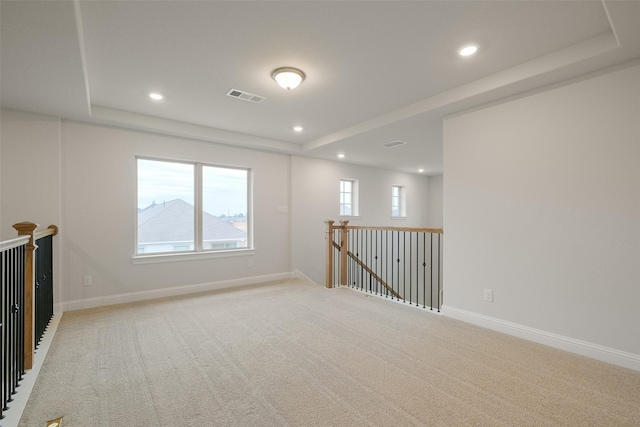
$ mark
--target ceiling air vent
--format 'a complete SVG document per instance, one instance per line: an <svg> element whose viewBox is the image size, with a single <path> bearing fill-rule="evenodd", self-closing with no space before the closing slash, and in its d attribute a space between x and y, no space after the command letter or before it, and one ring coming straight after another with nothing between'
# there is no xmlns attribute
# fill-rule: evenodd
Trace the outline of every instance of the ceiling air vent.
<svg viewBox="0 0 640 427"><path fill-rule="evenodd" d="M382 144L382 146L388 148L392 148L407 144L407 142L399 140L397 140L395 141Z"/></svg>
<svg viewBox="0 0 640 427"><path fill-rule="evenodd" d="M231 89L227 94L227 96L255 103L259 103L265 100L265 97L234 89Z"/></svg>

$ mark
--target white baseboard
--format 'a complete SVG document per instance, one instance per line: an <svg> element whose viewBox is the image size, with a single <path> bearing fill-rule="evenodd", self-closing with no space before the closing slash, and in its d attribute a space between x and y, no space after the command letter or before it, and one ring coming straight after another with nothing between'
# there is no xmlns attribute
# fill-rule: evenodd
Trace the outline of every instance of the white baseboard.
<svg viewBox="0 0 640 427"><path fill-rule="evenodd" d="M183 295L193 293L224 289L288 279L294 278L294 272L279 273L235 279L166 288L144 291L74 300L64 302L57 304L54 308L54 312L58 313L63 312L109 305L119 304L139 301L159 298Z"/></svg>
<svg viewBox="0 0 640 427"><path fill-rule="evenodd" d="M295 269L293 273L294 277L295 278L296 278L308 281L312 283L317 284L317 283L303 273L299 270Z"/></svg>
<svg viewBox="0 0 640 427"><path fill-rule="evenodd" d="M452 318L500 332L559 349L630 369L640 372L640 355L619 350L556 334L514 323L445 305L442 309L442 314Z"/></svg>

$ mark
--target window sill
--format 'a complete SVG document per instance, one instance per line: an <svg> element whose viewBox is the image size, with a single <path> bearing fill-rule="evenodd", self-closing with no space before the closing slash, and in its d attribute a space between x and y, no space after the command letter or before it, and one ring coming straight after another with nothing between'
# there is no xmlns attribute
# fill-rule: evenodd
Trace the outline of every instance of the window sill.
<svg viewBox="0 0 640 427"><path fill-rule="evenodd" d="M164 254L158 254L136 255L131 258L131 262L135 265L140 264L146 264L170 262L185 261L220 258L247 256L251 256L255 255L255 249L237 249L239 250L217 251L208 251L195 253L193 252L188 253Z"/></svg>
<svg viewBox="0 0 640 427"><path fill-rule="evenodd" d="M391 219L392 220L407 220L408 218L406 216L402 217L398 216L396 217L392 216Z"/></svg>

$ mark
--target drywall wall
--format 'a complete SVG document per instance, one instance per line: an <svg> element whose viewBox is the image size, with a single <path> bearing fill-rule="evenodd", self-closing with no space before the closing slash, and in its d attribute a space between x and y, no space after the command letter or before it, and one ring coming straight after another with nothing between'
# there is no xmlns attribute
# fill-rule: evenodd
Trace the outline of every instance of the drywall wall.
<svg viewBox="0 0 640 427"><path fill-rule="evenodd" d="M431 228L443 228L443 175L437 175L428 177L428 221L427 226Z"/></svg>
<svg viewBox="0 0 640 427"><path fill-rule="evenodd" d="M429 201L427 177L353 165L264 152L127 130L67 121L25 113L3 111L2 174L2 231L10 237L15 236L11 224L26 219L46 224L57 223L62 231L57 239L60 280L55 302L65 309L127 301L123 295L132 295L132 300L165 288L179 294L179 287L215 282L232 282L249 277L262 277L289 272L295 268L320 283L324 283L324 221L331 218L338 221L338 190L341 177L359 180L360 217L349 219L353 225L429 226L427 218ZM132 264L136 208L135 191L136 186L135 159L136 155L163 158L191 160L250 167L253 172L253 199L255 256L145 264ZM391 185L405 185L407 198L407 218L402 220L390 219ZM16 173L29 167L38 170L21 179L18 185L9 185ZM44 209L34 202L29 192L46 203ZM92 286L83 286L84 276L92 276ZM289 213L278 213L278 206L289 206ZM254 267L247 267L250 257Z"/></svg>
<svg viewBox="0 0 640 427"><path fill-rule="evenodd" d="M16 230L11 227L14 223L25 221L35 222L45 228L51 224L60 224L60 203L59 199L60 181L60 120L56 118L2 109L1 114L1 152L1 193L3 197L0 206L0 238L4 240L16 237Z"/></svg>
<svg viewBox="0 0 640 427"><path fill-rule="evenodd" d="M409 174L339 162L328 161L297 156L293 156L291 161L292 181L292 267L300 271L317 283L325 284L325 238L326 226L325 221L347 219L351 225L364 225L410 227L426 227L428 223L428 176ZM342 178L359 180L359 217L339 217L339 183ZM405 186L407 219L391 219L391 189L393 185Z"/></svg>
<svg viewBox="0 0 640 427"><path fill-rule="evenodd" d="M240 278L290 272L289 257L289 225L288 214L278 213L277 206L288 206L289 178L289 156L126 130L69 122L62 122L62 211L64 231L63 238L63 302L92 299L179 286L232 280ZM136 156L144 156L195 161L252 168L253 177L253 202L255 255L147 264L132 264L136 218ZM92 275L93 286L83 286L84 275ZM249 269L248 259L254 263Z"/></svg>
<svg viewBox="0 0 640 427"><path fill-rule="evenodd" d="M543 92L446 119L444 125L444 219L446 242L444 256L445 306L479 316L554 334L620 352L621 357L640 355L640 160L640 66L635 65ZM483 289L493 289L494 302L483 302Z"/></svg>
<svg viewBox="0 0 640 427"><path fill-rule="evenodd" d="M52 117L1 109L0 114L0 138L1 142L0 167L0 241L17 237L17 231L11 226L17 222L29 221L40 225L38 231L52 225L61 226L60 188L61 183L60 154L61 143L60 138L60 119ZM61 284L61 240L56 236L53 240L54 284ZM61 300L60 286L54 286L54 304Z"/></svg>

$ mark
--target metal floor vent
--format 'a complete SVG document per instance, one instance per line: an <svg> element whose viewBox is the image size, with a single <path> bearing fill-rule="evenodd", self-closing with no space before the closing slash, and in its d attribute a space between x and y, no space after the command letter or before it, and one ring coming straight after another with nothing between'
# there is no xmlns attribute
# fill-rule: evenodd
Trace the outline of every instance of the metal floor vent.
<svg viewBox="0 0 640 427"><path fill-rule="evenodd" d="M47 421L46 423L46 427L61 427L62 421L62 417L59 418L54 420Z"/></svg>
<svg viewBox="0 0 640 427"><path fill-rule="evenodd" d="M227 94L227 96L251 102L258 103L259 103L265 100L265 97L264 97L246 92L235 89L231 89Z"/></svg>
<svg viewBox="0 0 640 427"><path fill-rule="evenodd" d="M392 148L407 144L407 142L399 140L397 140L395 141L382 144L382 146L388 148Z"/></svg>

